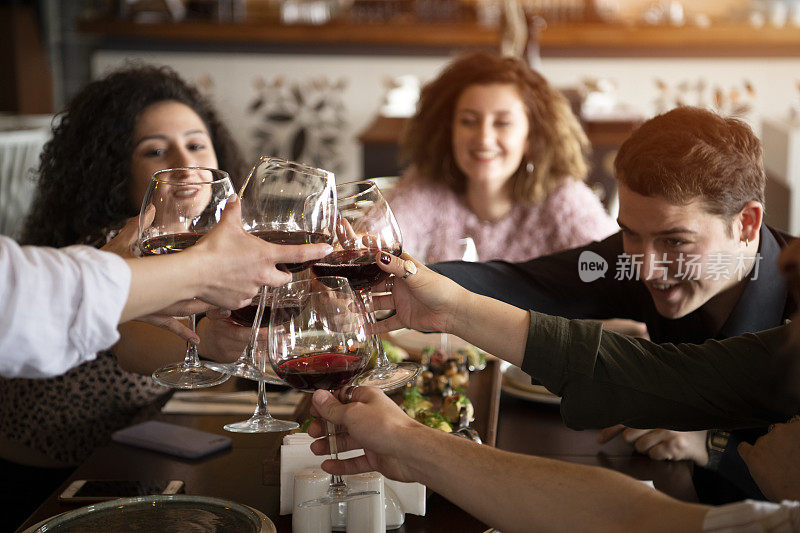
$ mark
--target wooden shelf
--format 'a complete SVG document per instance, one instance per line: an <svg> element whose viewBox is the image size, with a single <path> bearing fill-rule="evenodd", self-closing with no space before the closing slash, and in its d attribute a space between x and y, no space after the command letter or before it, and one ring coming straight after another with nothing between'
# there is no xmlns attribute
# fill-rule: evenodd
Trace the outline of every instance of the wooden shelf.
<svg viewBox="0 0 800 533"><path fill-rule="evenodd" d="M708 28L688 27L616 25L592 23L551 26L542 33L541 40L543 55L567 55L572 51L582 51L581 55L642 56L650 55L677 56L800 56L800 28L794 27L777 28L771 27L754 28L748 25L726 24L715 24Z"/></svg>
<svg viewBox="0 0 800 533"><path fill-rule="evenodd" d="M82 32L100 35L110 38L188 42L266 43L305 44L344 44L449 47L474 46L499 47L499 35L497 31L472 24L445 23L437 24L414 24L408 23L385 25L372 24L354 25L337 22L319 26L301 25L288 26L255 21L228 24L198 21L171 23L140 24L126 21L108 20L87 20L79 23L79 28Z"/></svg>
<svg viewBox="0 0 800 533"><path fill-rule="evenodd" d="M110 40L123 40L139 42L202 43L316 45L320 46L343 45L406 47L436 47L455 48L472 47L499 48L500 31L471 23L421 23L405 22L386 24L365 24L355 25L344 22L335 22L319 26L299 25L287 26L265 21L250 21L238 23L221 23L198 21L151 23L147 24L116 20L83 20L78 25L82 32L101 36ZM554 24L542 32L540 42L542 56L604 57L648 57L652 56L693 57L731 56L736 57L800 57L800 27L775 28L771 27L755 28L747 25L717 24L707 28L659 26L634 26L597 23Z"/></svg>

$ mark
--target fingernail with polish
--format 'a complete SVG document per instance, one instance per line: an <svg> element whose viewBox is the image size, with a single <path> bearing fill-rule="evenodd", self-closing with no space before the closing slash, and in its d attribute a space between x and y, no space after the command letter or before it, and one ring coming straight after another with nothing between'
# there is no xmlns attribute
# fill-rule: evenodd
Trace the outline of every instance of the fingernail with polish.
<svg viewBox="0 0 800 533"><path fill-rule="evenodd" d="M380 261L388 266L391 262L391 257L389 254L385 253L381 253L380 257Z"/></svg>

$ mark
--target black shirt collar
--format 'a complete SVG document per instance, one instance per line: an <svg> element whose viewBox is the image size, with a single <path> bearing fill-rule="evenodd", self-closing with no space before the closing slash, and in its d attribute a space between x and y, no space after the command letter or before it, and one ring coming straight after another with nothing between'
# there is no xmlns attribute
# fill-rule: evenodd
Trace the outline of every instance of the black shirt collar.
<svg viewBox="0 0 800 533"><path fill-rule="evenodd" d="M760 232L759 255L761 259L757 271L754 267L739 300L726 321L714 338L721 339L739 335L743 333L759 331L771 328L781 324L786 317L787 297L787 289L785 279L780 273L777 262L781 250L779 245L772 233L766 226L762 226Z"/></svg>
<svg viewBox="0 0 800 533"><path fill-rule="evenodd" d="M761 257L757 272L753 267L740 298L722 328L716 331L709 317L699 309L679 319L669 319L658 314L651 299L645 311L648 328L653 342L686 342L699 344L711 338L720 340L750 332L760 331L781 325L791 310L787 303L787 291L785 282L777 267L777 261L781 247L773 234L766 226L762 226L760 233L759 253Z"/></svg>

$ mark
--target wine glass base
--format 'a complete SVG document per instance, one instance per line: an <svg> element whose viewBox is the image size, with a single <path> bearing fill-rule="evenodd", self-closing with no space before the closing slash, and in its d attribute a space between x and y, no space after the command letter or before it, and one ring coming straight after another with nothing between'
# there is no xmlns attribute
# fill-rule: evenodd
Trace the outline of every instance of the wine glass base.
<svg viewBox="0 0 800 533"><path fill-rule="evenodd" d="M401 387L415 380L422 371L422 366L416 363L410 362L402 362L400 363L392 363L383 367L377 367L368 374L362 377L358 384L359 385L375 386L385 391L390 391Z"/></svg>
<svg viewBox="0 0 800 533"><path fill-rule="evenodd" d="M261 373L258 369L247 363L242 362L224 363L206 361L201 364L206 367L214 371L232 376L239 377L255 381L263 380L265 383L273 385L287 385L284 381L275 376L268 373Z"/></svg>
<svg viewBox="0 0 800 533"><path fill-rule="evenodd" d="M377 491L339 492L334 493L323 497L302 502L297 506L301 508L321 506L336 504L363 498L381 493Z"/></svg>
<svg viewBox="0 0 800 533"><path fill-rule="evenodd" d="M181 363L177 363L157 369L151 376L160 385L172 388L185 389L196 389L214 386L222 383L228 380L230 376L226 374L217 372L203 366L191 366Z"/></svg>
<svg viewBox="0 0 800 533"><path fill-rule="evenodd" d="M297 422L274 419L270 416L255 416L246 421L228 424L223 427L226 431L242 433L257 433L278 432L289 431L300 427Z"/></svg>

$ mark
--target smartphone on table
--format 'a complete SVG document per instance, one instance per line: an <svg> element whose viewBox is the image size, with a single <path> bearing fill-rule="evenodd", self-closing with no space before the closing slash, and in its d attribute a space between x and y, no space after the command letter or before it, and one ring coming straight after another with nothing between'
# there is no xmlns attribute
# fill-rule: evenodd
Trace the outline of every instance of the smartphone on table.
<svg viewBox="0 0 800 533"><path fill-rule="evenodd" d="M72 502L83 503L113 500L119 498L152 495L174 495L184 491L184 482L179 480L112 480L84 479L72 482L59 496L59 500L63 502Z"/></svg>

